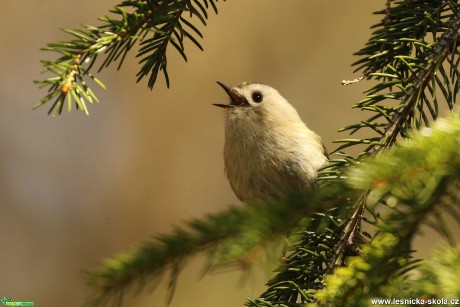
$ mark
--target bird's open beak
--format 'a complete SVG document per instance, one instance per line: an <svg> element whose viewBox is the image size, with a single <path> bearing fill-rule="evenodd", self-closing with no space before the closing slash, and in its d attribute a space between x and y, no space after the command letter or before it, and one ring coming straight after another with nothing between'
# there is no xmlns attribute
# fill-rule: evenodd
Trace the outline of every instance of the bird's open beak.
<svg viewBox="0 0 460 307"><path fill-rule="evenodd" d="M217 82L226 92L229 96L231 100L231 104L213 104L213 105L224 108L232 108L236 106L246 105L250 105L249 104L245 97L226 85L218 81Z"/></svg>

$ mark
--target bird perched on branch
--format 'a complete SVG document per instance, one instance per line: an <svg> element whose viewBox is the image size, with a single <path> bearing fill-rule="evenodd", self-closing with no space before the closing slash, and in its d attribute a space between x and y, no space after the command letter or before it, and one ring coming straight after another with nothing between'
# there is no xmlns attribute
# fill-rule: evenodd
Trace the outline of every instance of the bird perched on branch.
<svg viewBox="0 0 460 307"><path fill-rule="evenodd" d="M217 82L226 92L230 98L230 104L213 104L225 109L225 138L224 153L225 171L233 191L240 200L244 202L255 200L265 200L276 197L283 193L301 191L316 186L317 170L328 161L328 156L319 136L308 128L299 116L296 110L274 89L267 85L258 83L242 83L234 87L230 87L220 82Z"/></svg>

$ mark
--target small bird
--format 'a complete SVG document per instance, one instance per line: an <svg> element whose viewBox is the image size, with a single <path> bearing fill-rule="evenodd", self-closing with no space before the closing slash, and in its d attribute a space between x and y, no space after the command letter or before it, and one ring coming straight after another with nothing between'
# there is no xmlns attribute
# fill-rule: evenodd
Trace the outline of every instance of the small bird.
<svg viewBox="0 0 460 307"><path fill-rule="evenodd" d="M288 101L280 95L278 91L265 84L244 82L234 87L229 87L220 82L216 82L226 91L231 100L229 104L213 104L219 107L225 108L225 137L224 154L225 172L232 188L238 199L244 202L256 200L265 201L278 196L286 192L296 192L315 187L318 169L328 161L328 154L319 136L308 128Z"/></svg>

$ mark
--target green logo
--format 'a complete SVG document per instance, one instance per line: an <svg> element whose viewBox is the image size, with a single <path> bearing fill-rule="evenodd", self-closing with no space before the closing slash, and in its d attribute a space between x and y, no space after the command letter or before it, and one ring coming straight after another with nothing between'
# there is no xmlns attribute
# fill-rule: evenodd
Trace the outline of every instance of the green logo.
<svg viewBox="0 0 460 307"><path fill-rule="evenodd" d="M5 306L34 306L34 302L28 301L14 301L10 298L5 296L6 297L4 297L0 299L0 303L1 303Z"/></svg>

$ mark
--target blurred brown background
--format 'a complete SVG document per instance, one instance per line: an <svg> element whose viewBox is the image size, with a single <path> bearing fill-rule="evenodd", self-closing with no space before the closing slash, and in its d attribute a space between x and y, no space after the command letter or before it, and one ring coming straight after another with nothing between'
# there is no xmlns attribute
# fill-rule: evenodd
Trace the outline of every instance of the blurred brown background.
<svg viewBox="0 0 460 307"><path fill-rule="evenodd" d="M89 292L82 277L82 271L94 268L99 260L129 248L137 242L148 240L155 234L167 232L182 221L220 210L237 201L224 177L222 153L224 137L222 112L210 104L227 102L226 94L215 84L216 79L230 85L246 81L262 82L277 88L297 109L310 128L319 133L329 149L335 148L331 141L344 136L336 132L339 128L359 120L365 115L350 108L369 84L363 83L347 87L340 86L340 80L357 78L349 64L357 59L351 55L365 43L370 31L368 27L379 19L370 13L385 6L383 2L374 1L236 0L218 4L219 15L210 14L207 28L202 27L204 53L188 43L186 64L175 51L169 53L169 72L173 86L168 90L163 79L159 79L153 91L148 90L145 80L135 84L135 75L139 68L135 59L129 58L119 73L113 65L99 75L108 88L106 92L96 89L102 103L89 106L90 116L74 111L55 118L46 115L49 104L35 111L30 109L46 93L31 82L40 77L40 58L54 59L55 55L39 51L46 43L68 38L59 27L75 28L81 23L98 25L96 18L105 14L117 1L89 1L36 0L32 1L2 1L3 13L0 22L1 49L0 116L0 196L1 203L0 232L0 297L7 296L15 300L35 301L36 306L81 306ZM242 279L240 271L200 277L203 259L198 258L187 266L180 278L177 290L171 306L241 306L246 297L257 297L264 289L265 274L258 270ZM163 306L166 296L164 280L154 293L127 297L124 306ZM426 243L419 240L417 246L423 255L428 254L440 237L434 236Z"/></svg>

